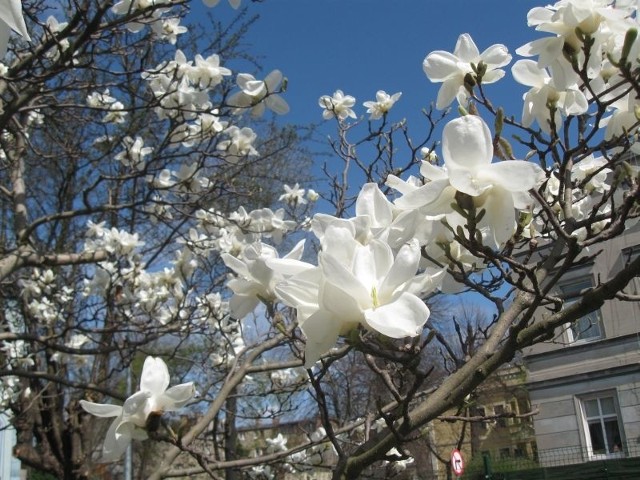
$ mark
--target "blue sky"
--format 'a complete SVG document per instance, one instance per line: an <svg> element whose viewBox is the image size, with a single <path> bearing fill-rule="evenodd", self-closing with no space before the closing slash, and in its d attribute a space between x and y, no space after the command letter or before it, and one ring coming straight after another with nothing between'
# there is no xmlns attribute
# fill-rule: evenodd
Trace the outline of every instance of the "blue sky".
<svg viewBox="0 0 640 480"><path fill-rule="evenodd" d="M266 72L278 67L290 81L286 97L292 109L286 120L295 124L321 121L321 111L317 104L318 98L339 88L356 97L359 107L363 101L374 99L376 90L383 89L389 93L404 92L395 112L398 117L417 118L421 109L435 99L439 85L430 83L422 71L422 61L429 52L437 49L452 51L459 34L469 32L481 51L495 43L505 43L513 54L516 48L539 35L526 25L526 14L533 7L542 3L528 0L265 0L257 4L243 0L250 10L261 16L247 40L253 45L252 50L263 56L263 65ZM518 100L524 90L509 80L498 84L488 91L505 99L515 95ZM228 16L233 10L222 0L213 13ZM521 107L515 102L513 114L519 116ZM365 114L361 107L358 113Z"/></svg>
<svg viewBox="0 0 640 480"><path fill-rule="evenodd" d="M392 111L392 120L408 119L410 133L418 135L422 109L435 101L440 85L431 83L423 72L422 63L427 54L435 50L453 51L458 35L469 32L481 51L496 43L506 44L516 61L515 48L541 36L525 24L528 10L545 3L530 0L270 0L254 3L242 0L251 12L261 16L246 39L252 52L262 57L261 61L265 74L278 67L289 80L285 97L291 108L291 112L281 120L285 123L307 124L323 122L317 99L338 89L356 97L359 116L366 114L362 102L373 99L377 90L382 89L391 94L399 91L404 94ZM526 89L511 79L509 65L506 78L486 89L494 104L505 106L506 113L520 118L522 106L521 98ZM234 12L225 0L221 1L212 13L220 18L231 18ZM324 135L335 133L334 122L325 122L321 131Z"/></svg>

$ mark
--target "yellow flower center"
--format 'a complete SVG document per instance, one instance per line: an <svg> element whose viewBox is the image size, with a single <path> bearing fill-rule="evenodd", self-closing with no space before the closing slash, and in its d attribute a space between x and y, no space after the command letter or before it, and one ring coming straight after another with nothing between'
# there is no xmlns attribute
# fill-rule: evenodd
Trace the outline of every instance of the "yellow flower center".
<svg viewBox="0 0 640 480"><path fill-rule="evenodd" d="M371 296L373 304L373 307L374 309L378 307L379 305L379 301L377 293L377 290L375 286L373 286L371 292Z"/></svg>

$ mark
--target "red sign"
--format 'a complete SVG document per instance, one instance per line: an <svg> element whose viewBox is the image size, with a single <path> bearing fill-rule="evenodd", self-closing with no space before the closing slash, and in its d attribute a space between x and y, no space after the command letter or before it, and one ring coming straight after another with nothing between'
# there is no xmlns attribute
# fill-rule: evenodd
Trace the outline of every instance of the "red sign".
<svg viewBox="0 0 640 480"><path fill-rule="evenodd" d="M464 464L462 456L459 450L453 449L451 456L451 464L453 472L456 476L461 476L464 471Z"/></svg>

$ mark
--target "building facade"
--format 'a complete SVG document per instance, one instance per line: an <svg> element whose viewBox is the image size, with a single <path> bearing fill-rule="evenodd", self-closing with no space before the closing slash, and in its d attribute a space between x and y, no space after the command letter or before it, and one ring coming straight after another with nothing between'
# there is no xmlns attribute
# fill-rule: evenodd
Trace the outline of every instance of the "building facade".
<svg viewBox="0 0 640 480"><path fill-rule="evenodd" d="M533 419L540 463L549 466L628 456L640 456L640 302L614 300L605 303L599 310L583 317L574 324L557 329L552 340L531 347L523 353L528 372L527 387L532 406L540 412ZM622 236L608 242L601 253L591 261L568 272L559 283L555 293L568 302L578 298L581 291L613 276L640 253L640 225L635 225ZM640 295L640 277L627 287L626 292L632 295Z"/></svg>

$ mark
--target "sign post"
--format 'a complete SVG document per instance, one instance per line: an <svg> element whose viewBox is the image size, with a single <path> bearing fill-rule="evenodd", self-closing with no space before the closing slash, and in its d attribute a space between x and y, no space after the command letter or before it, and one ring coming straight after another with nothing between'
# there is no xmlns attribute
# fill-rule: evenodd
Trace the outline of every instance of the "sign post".
<svg viewBox="0 0 640 480"><path fill-rule="evenodd" d="M458 478L463 474L464 470L464 462L461 453L458 449L453 449L451 456L451 464L453 472L456 476Z"/></svg>

